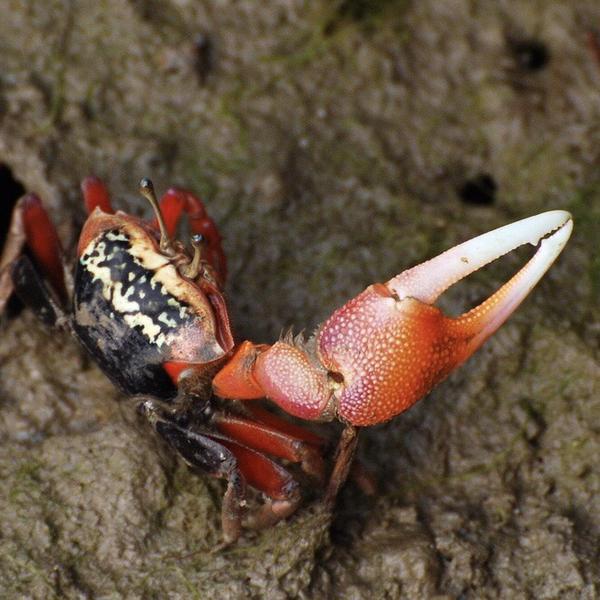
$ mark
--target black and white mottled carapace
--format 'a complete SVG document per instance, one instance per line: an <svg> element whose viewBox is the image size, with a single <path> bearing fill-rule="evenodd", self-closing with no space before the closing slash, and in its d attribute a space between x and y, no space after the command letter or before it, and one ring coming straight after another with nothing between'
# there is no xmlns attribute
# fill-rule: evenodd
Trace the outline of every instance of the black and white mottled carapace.
<svg viewBox="0 0 600 600"><path fill-rule="evenodd" d="M112 380L128 394L149 394L165 399L176 395L176 387L164 368L164 363L171 361L208 364L223 358L227 351L222 342L210 300L195 282L181 275L171 258L160 251L156 238L142 223L126 215L107 215L98 210L89 231L83 229L75 278L74 313L74 328L82 343Z"/></svg>

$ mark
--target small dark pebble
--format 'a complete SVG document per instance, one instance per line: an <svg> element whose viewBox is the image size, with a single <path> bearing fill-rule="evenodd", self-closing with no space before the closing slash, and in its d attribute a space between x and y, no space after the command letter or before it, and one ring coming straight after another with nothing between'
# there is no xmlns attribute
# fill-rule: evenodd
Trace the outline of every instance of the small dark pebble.
<svg viewBox="0 0 600 600"><path fill-rule="evenodd" d="M539 41L535 40L521 40L510 42L511 51L517 66L521 70L533 72L543 69L547 64L549 60L549 53L546 45Z"/></svg>
<svg viewBox="0 0 600 600"><path fill-rule="evenodd" d="M204 33L198 33L194 39L194 70L198 78L199 83L203 86L206 82L208 77L215 67L215 51L213 42L210 36Z"/></svg>

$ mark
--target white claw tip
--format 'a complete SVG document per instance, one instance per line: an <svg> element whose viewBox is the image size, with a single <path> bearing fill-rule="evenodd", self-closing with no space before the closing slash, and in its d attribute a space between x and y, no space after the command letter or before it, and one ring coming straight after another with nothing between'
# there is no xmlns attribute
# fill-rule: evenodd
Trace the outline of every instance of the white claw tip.
<svg viewBox="0 0 600 600"><path fill-rule="evenodd" d="M544 246L544 271L549 267L565 245L572 231L573 223L570 213L563 210L553 210L512 223L489 232L462 243L432 259L405 271L388 282L388 286L401 298L412 297L431 305L450 286L472 273L521 245L528 244Z"/></svg>

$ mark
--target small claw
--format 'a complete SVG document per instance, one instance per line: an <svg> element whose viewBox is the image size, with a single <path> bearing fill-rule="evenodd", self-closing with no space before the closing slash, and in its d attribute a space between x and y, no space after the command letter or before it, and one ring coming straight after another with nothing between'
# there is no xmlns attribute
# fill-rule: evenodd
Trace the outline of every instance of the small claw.
<svg viewBox="0 0 600 600"><path fill-rule="evenodd" d="M318 336L318 352L324 367L338 374L344 380L335 394L339 417L355 425L371 425L388 420L411 406L471 355L512 313L540 279L563 249L571 233L573 224L570 214L564 211L551 211L500 228L466 242L389 280L386 284L374 284L335 312L324 324ZM518 273L482 304L455 319L447 317L432 303L451 285L515 248L526 243L539 244L536 254Z"/></svg>

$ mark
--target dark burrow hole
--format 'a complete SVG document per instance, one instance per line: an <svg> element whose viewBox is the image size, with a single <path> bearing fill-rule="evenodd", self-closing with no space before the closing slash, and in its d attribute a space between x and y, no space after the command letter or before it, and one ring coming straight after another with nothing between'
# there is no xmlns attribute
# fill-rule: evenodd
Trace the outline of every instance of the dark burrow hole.
<svg viewBox="0 0 600 600"><path fill-rule="evenodd" d="M12 212L17 201L25 192L25 188L13 175L11 170L6 164L0 163L0 250L3 248L9 228Z"/></svg>
<svg viewBox="0 0 600 600"><path fill-rule="evenodd" d="M497 185L493 177L487 173L480 173L462 183L458 189L458 194L463 202L467 204L485 206L493 204L496 198Z"/></svg>
<svg viewBox="0 0 600 600"><path fill-rule="evenodd" d="M543 69L548 63L550 56L546 45L538 40L530 39L525 40L513 40L509 41L510 49L516 64L518 68L524 71L534 72Z"/></svg>
<svg viewBox="0 0 600 600"><path fill-rule="evenodd" d="M215 69L215 48L213 38L205 33L198 33L194 39L194 56L193 65L198 81L201 86L205 85L209 76Z"/></svg>

